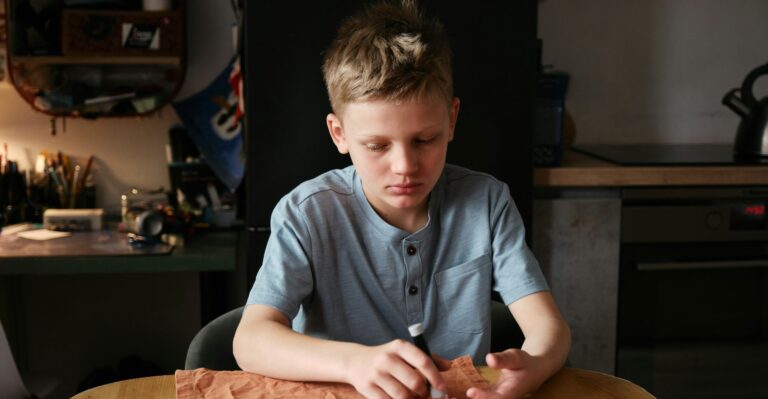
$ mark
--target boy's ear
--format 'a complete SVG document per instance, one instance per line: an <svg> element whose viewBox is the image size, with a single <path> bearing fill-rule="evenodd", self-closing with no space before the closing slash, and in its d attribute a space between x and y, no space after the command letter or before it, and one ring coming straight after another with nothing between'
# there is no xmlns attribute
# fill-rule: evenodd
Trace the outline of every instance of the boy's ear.
<svg viewBox="0 0 768 399"><path fill-rule="evenodd" d="M449 126L450 130L449 141L453 140L455 128L460 107L460 100L458 97L454 97L451 104L450 111L450 124Z"/></svg>
<svg viewBox="0 0 768 399"><path fill-rule="evenodd" d="M327 126L332 139L338 150L340 154L347 154L349 151L348 145L345 138L343 129L340 118L333 113L329 113L326 118Z"/></svg>

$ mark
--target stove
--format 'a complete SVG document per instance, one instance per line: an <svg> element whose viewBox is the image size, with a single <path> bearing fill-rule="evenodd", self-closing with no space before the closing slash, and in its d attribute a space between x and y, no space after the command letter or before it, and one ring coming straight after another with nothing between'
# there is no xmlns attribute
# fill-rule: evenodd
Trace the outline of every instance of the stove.
<svg viewBox="0 0 768 399"><path fill-rule="evenodd" d="M768 385L768 309L768 186L724 187L643 187L622 189L616 352L616 375L640 385L658 398L675 399L767 398Z"/></svg>
<svg viewBox="0 0 768 399"><path fill-rule="evenodd" d="M625 145L615 144L590 144L574 146L572 150L603 160L624 166L705 166L728 165L768 164L768 158L743 160L734 158L732 144L629 144Z"/></svg>

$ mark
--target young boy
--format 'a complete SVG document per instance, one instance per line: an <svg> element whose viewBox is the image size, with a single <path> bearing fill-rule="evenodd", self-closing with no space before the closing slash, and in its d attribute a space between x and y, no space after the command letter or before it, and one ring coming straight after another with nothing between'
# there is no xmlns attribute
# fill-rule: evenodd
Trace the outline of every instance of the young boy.
<svg viewBox="0 0 768 399"><path fill-rule="evenodd" d="M422 18L412 1L404 0L402 4L380 3L345 21L325 56L323 70L333 111L325 120L332 139L340 153L349 154L354 165L341 170L333 170L304 183L280 200L272 214L271 233L263 261L234 340L234 353L241 369L288 380L349 382L364 396L376 398L422 396L427 393L427 382L437 389L446 388L438 369L448 367L445 359L470 354L475 362L502 370L500 380L488 391L472 388L466 394L472 398L499 397L522 398L562 367L570 347L570 333L551 297L537 263L524 243L524 228L506 185L488 175L445 164L448 143L452 140L460 102L453 97L449 46L439 23ZM521 348L490 354L490 297L492 289L499 292L527 338ZM413 345L407 327L421 322L434 359Z"/></svg>

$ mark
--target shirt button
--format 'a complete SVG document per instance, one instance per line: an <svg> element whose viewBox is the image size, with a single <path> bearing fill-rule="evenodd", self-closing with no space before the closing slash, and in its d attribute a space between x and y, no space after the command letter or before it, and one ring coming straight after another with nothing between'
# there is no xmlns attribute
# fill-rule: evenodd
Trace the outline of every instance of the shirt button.
<svg viewBox="0 0 768 399"><path fill-rule="evenodd" d="M411 256L415 255L417 251L415 247L413 245L409 245L407 248L407 254Z"/></svg>
<svg viewBox="0 0 768 399"><path fill-rule="evenodd" d="M411 295L416 295L418 292L418 287L414 285L413 285L409 287L408 292Z"/></svg>

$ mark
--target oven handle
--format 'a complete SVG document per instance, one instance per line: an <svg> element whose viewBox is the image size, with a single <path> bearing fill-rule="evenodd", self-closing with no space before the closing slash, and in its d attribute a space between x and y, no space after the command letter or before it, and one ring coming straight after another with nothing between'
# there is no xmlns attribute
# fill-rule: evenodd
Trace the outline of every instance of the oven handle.
<svg viewBox="0 0 768 399"><path fill-rule="evenodd" d="M723 269L750 268L759 268L768 267L768 259L758 259L754 260L730 260L708 261L684 262L637 262L637 271L660 271L683 270Z"/></svg>

